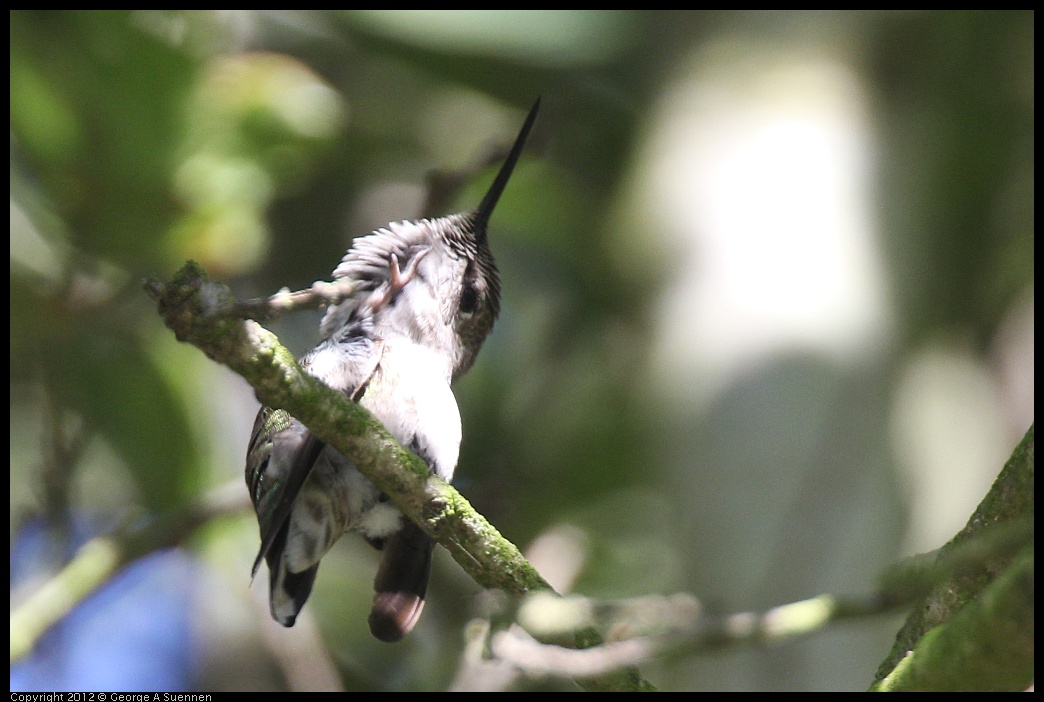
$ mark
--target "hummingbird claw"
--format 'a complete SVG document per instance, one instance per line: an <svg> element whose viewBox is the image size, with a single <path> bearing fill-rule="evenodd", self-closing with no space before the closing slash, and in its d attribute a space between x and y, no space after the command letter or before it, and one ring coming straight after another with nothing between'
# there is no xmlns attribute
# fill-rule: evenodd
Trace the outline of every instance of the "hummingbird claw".
<svg viewBox="0 0 1044 702"><path fill-rule="evenodd" d="M392 300L415 276L419 262L430 252L431 247L423 247L418 249L407 265L405 271L400 270L398 258L394 252L389 255L389 269L390 273L389 280L373 292L368 302L370 307L375 312Z"/></svg>
<svg viewBox="0 0 1044 702"><path fill-rule="evenodd" d="M400 271L397 257L393 252L389 258L389 264L391 273L390 278L392 294L401 291L412 279L415 275L419 262L431 251L430 247L418 248L417 252L409 262L404 273Z"/></svg>

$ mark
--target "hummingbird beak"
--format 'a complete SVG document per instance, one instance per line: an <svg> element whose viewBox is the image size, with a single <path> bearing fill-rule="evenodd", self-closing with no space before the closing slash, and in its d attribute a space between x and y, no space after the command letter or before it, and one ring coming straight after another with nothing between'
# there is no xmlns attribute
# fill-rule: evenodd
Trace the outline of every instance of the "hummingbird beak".
<svg viewBox="0 0 1044 702"><path fill-rule="evenodd" d="M539 96L532 107L510 152L490 188L482 200L474 214L473 221L477 238L480 242L486 238L486 229L488 221L508 181L519 158L529 134L535 121L540 104Z"/></svg>

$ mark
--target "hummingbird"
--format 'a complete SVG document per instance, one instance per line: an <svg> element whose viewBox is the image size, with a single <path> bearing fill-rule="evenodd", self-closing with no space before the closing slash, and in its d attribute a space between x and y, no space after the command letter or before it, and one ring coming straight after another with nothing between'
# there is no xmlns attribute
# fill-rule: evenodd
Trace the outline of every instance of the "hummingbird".
<svg viewBox="0 0 1044 702"><path fill-rule="evenodd" d="M435 474L449 482L454 475L462 434L460 414L450 386L472 366L500 311L500 280L487 235L487 224L522 152L540 105L536 100L493 183L474 211L428 219L394 222L354 241L333 273L334 279L352 278L354 285L352 296L328 309L320 324L320 343L298 361L304 370L372 412L399 442L419 456ZM271 617L284 626L293 626L313 587L321 559L345 532L356 531L381 552L369 625L375 639L397 642L412 630L423 610L435 541L407 517L343 455L283 410L262 406L255 421L246 457L245 478L259 522L261 545L251 573L255 576L263 559L268 563Z"/></svg>

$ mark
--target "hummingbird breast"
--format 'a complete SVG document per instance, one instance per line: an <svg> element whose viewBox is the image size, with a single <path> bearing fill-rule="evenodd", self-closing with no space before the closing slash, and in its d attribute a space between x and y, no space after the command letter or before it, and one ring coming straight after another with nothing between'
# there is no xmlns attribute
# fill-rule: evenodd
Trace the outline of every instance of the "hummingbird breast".
<svg viewBox="0 0 1044 702"><path fill-rule="evenodd" d="M448 359L443 355L407 337L397 336L384 338L381 360L359 403L374 414L397 440L420 456L436 474L448 481L452 479L458 458L461 439L461 423L458 407L450 386L452 370Z"/></svg>

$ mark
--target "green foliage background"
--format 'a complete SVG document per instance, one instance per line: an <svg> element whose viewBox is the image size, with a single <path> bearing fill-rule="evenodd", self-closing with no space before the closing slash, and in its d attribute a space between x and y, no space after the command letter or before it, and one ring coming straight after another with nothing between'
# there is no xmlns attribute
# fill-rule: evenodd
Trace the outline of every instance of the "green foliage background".
<svg viewBox="0 0 1044 702"><path fill-rule="evenodd" d="M988 360L1007 314L1033 292L1033 14L1029 12L782 13L594 11L546 12L15 12L11 18L11 530L25 515L63 506L117 516L174 508L211 486L239 478L254 407L246 383L171 338L139 287L144 275L168 276L190 257L245 298L326 278L352 238L392 220L421 215L431 169L463 172L512 135L537 94L545 103L531 146L494 216L493 246L505 281L503 316L474 370L458 387L465 435L456 485L502 532L520 546L563 523L582 530L587 556L574 590L602 598L688 590L724 611L764 607L824 591L865 591L883 567L898 557L911 495L890 447L891 402L903 360L937 339ZM841 364L800 352L765 361L719 394L710 406L682 405L650 388L648 339L668 260L628 263L626 251L657 245L628 206L638 150L667 90L698 47L718 37L839 51L869 87L878 152L875 191L897 337L884 357ZM414 636L393 649L369 640L365 625L374 558L361 544L345 543L326 559L311 607L332 661L348 689L444 689L452 678L476 588L445 558L437 560L429 609ZM201 689L280 688L288 683L260 634L265 612L245 586L257 539L252 514L215 524L190 545L212 575L198 585ZM651 665L642 670L665 689L866 689L898 625L889 620L830 632L787 647ZM272 325L289 348L301 353L316 341L316 315L300 314ZM483 172L451 192L440 213L473 207L490 175ZM63 463L55 436L83 437L82 450ZM1027 427L1014 426L1011 446Z"/></svg>

